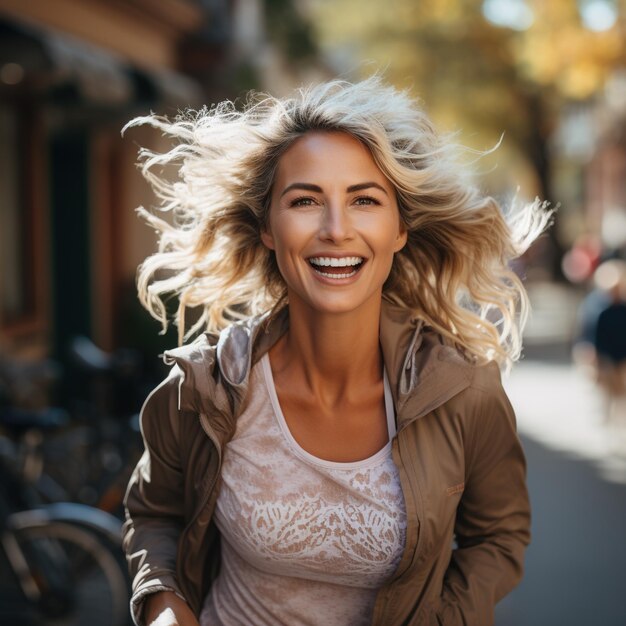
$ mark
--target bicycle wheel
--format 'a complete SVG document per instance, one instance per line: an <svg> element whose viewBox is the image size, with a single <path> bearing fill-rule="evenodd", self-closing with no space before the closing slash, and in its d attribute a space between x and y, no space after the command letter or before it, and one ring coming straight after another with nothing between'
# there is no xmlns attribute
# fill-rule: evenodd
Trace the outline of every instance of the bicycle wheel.
<svg viewBox="0 0 626 626"><path fill-rule="evenodd" d="M38 588L39 598L29 608L37 614L34 623L49 626L122 626L129 623L128 592L126 568L112 546L107 543L95 533L80 526L67 522L51 521L44 524L15 529L15 537L29 566L33 581Z"/></svg>

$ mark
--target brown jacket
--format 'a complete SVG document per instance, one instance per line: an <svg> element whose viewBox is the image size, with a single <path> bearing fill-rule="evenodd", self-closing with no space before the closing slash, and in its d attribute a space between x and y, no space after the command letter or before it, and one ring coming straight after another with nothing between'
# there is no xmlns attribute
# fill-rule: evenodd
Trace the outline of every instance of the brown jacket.
<svg viewBox="0 0 626 626"><path fill-rule="evenodd" d="M497 364L477 365L468 362L436 332L411 317L407 310L383 301L379 336L397 413L397 433L391 448L399 473L407 511L406 547L395 575L378 593L372 621L374 626L491 626L494 604L520 582L525 547L529 542L530 511L525 481L525 459L516 433L515 416L502 387ZM168 378L148 396L140 418L146 449L131 478L126 497L127 520L124 526L124 544L134 584L131 604L136 622L141 623L141 604L145 595L168 588L182 595L197 614L219 567L219 533L211 520L218 492L222 449L234 432L236 419L245 404L249 370L288 328L286 309L274 319L256 318L229 327L217 338L204 335L194 343L166 352L166 361L174 365Z"/></svg>

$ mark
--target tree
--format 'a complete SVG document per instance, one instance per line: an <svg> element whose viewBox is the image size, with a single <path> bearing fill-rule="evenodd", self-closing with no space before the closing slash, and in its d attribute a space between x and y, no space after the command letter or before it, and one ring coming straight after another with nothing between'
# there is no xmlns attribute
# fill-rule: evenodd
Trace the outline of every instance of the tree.
<svg viewBox="0 0 626 626"><path fill-rule="evenodd" d="M593 99L615 68L626 64L624 0L620 0L621 13L614 27L599 33L583 27L579 10L585 0L554 0L527 0L526 5L534 14L534 20L528 28L518 30L496 26L485 18L483 0L391 0L381 3L364 3L357 0L309 0L309 10L315 25L320 49L330 57L343 59L344 66L356 67L359 59L372 59L375 67L384 68L387 79L401 87L410 86L422 96L433 119L443 128L455 130L460 126L463 130L462 141L480 149L492 146L504 132L503 146L497 153L499 162L507 161L525 165L533 173L526 176L526 193L553 200L549 140L558 122L561 109L568 101ZM490 187L501 193L506 192L497 176L491 176ZM360 72L372 71L371 64L358 67ZM553 260L555 270L561 254L555 254ZM504 178L504 185L513 186L515 181ZM510 4L521 4L524 0L509 0Z"/></svg>

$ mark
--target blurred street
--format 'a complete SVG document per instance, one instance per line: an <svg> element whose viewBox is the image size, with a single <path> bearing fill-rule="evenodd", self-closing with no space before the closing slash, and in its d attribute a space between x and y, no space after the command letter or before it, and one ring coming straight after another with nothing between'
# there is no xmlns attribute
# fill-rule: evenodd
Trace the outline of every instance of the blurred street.
<svg viewBox="0 0 626 626"><path fill-rule="evenodd" d="M534 290L535 312L529 330L526 357L503 382L516 410L528 464L528 481L533 513L533 539L527 553L525 577L519 587L498 605L496 611L496 626L623 626L626 622L626 433L624 424L606 424L603 415L603 400L592 381L570 363L568 337L572 329L572 314L575 310L575 296L569 292ZM552 336L552 342L542 342L541 336Z"/></svg>

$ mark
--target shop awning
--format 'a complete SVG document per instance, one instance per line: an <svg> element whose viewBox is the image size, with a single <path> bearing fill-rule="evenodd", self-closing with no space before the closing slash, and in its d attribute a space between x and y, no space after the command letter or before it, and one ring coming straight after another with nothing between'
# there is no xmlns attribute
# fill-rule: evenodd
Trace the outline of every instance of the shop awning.
<svg viewBox="0 0 626 626"><path fill-rule="evenodd" d="M116 107L141 103L156 107L160 105L179 108L198 106L202 101L202 91L198 83L189 77L168 69L141 68L132 65L108 51L63 33L2 20L0 24L0 70L9 63L23 70L23 84L39 94L44 94L66 86L71 86L85 104Z"/></svg>

